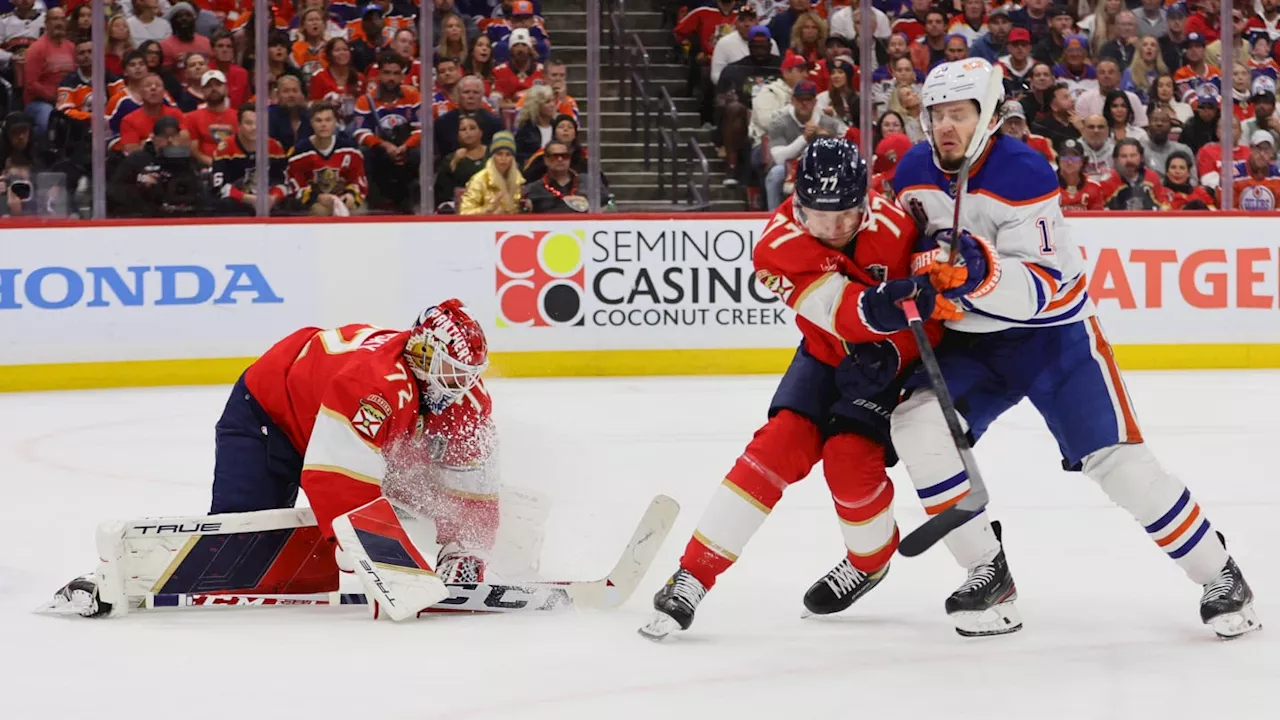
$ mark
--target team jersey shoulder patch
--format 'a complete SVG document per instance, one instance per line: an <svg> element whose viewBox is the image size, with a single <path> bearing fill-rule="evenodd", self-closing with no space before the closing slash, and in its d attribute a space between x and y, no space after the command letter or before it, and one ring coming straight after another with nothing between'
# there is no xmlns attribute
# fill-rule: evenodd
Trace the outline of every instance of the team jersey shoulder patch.
<svg viewBox="0 0 1280 720"><path fill-rule="evenodd" d="M358 433L370 440L375 440L392 412L391 404L379 394L370 394L360 400L357 409L351 419L352 426Z"/></svg>

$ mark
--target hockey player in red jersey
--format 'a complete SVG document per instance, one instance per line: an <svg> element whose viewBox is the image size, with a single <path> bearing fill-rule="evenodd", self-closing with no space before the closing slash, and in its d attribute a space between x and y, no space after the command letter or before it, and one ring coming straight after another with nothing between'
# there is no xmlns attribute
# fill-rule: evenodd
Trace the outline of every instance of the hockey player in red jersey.
<svg viewBox="0 0 1280 720"><path fill-rule="evenodd" d="M442 550L435 570L444 582L481 581L485 573L485 551L493 545L498 521L498 491L491 403L480 377L487 366L487 343L482 329L456 299L426 309L409 330L388 330L366 325L349 325L334 329L302 328L280 341L248 369L235 386L216 428L216 453L211 514L293 507L299 488L305 491L322 532L333 540L332 523L338 517L380 497L391 485L428 490L393 499L408 509L433 516Z"/></svg>
<svg viewBox="0 0 1280 720"><path fill-rule="evenodd" d="M914 296L921 312L939 318L955 317L955 307L940 300L928 283L911 279L910 264L917 233L913 220L894 203L867 189L868 172L854 144L840 138L818 138L806 150L798 169L795 195L778 206L754 252L758 280L795 310L803 339L770 404L768 421L756 434L727 475L698 524L675 573L654 598L655 616L640 632L654 640L690 626L701 598L736 560L788 487L806 476L821 459L846 544L845 559L807 591L803 601L811 614L827 614L844 610L883 579L899 538L892 511L893 487L886 474L889 416L897 402L900 381L918 353L899 302ZM927 328L935 341L941 334L940 325L931 321Z"/></svg>

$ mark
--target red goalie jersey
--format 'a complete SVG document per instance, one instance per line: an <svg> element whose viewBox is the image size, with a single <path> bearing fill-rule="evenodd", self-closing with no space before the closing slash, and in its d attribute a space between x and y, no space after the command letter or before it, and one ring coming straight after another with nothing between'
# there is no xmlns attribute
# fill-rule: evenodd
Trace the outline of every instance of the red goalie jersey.
<svg viewBox="0 0 1280 720"><path fill-rule="evenodd" d="M895 203L872 191L868 195L867 213L851 244L841 251L827 247L803 229L794 216L793 198L788 198L777 209L755 249L754 261L760 283L779 295L797 313L796 322L802 332L806 349L818 360L835 367L848 353L846 345L887 340L895 345L903 367L920 355L908 329L885 335L868 327L860 315L860 293L886 280L910 277L910 258L918 235L914 221ZM931 321L925 325L934 341L941 336L941 326Z"/></svg>
<svg viewBox="0 0 1280 720"><path fill-rule="evenodd" d="M436 481L449 499L435 519L440 542L455 540L462 528L475 535L466 539L491 547L497 524L496 475L490 466L495 439L490 400L481 381L438 414L420 411L419 389L402 355L411 332L382 329L366 325L349 325L334 329L302 328L280 341L246 371L245 386L304 458L301 481L322 532L332 538L331 523L336 517L377 498L389 473L414 473L429 467L437 470Z"/></svg>

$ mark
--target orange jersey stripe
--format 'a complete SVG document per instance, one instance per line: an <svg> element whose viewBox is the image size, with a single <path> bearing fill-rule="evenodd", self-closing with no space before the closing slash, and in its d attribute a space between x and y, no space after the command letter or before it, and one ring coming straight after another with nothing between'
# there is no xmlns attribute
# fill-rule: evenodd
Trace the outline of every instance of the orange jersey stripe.
<svg viewBox="0 0 1280 720"><path fill-rule="evenodd" d="M1070 290L1066 295L1059 299L1049 303L1044 312L1052 311L1069 305L1077 298L1087 285L1087 276L1082 274L1075 287Z"/></svg>
<svg viewBox="0 0 1280 720"><path fill-rule="evenodd" d="M1034 274L1046 282L1050 289L1049 293L1050 297L1057 294L1059 286L1056 280L1043 268L1033 263L1027 262L1023 263Z"/></svg>
<svg viewBox="0 0 1280 720"><path fill-rule="evenodd" d="M1141 434L1124 385L1111 347L1105 338L1096 316L1088 318L1096 337L1096 349L1106 365L1122 416L1125 427L1125 442L1134 444L1143 442Z"/></svg>
<svg viewBox="0 0 1280 720"><path fill-rule="evenodd" d="M1171 533L1161 540L1157 541L1157 545L1163 548L1176 542L1198 518L1200 514L1200 509L1198 503L1185 520Z"/></svg>

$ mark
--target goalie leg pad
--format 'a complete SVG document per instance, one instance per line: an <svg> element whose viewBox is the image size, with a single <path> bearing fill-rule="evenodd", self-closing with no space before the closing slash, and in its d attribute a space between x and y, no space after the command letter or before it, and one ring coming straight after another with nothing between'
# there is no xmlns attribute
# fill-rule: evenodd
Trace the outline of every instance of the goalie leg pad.
<svg viewBox="0 0 1280 720"><path fill-rule="evenodd" d="M1203 585L1214 581L1228 560L1228 553L1212 531L1210 523L1195 499L1182 482L1161 467L1154 455L1144 443L1115 445L1095 452L1084 459L1083 472L1099 484L1112 501L1124 508L1143 526L1152 540L1181 567L1194 582Z"/></svg>
<svg viewBox="0 0 1280 720"><path fill-rule="evenodd" d="M335 519L333 523L333 532L339 544L371 599L377 602L381 612L398 621L413 617L431 605L449 597L449 591L413 542L387 498L379 498Z"/></svg>
<svg viewBox="0 0 1280 720"><path fill-rule="evenodd" d="M709 589L715 584L716 578L735 562L749 540L759 528L782 496L784 488L806 477L821 457L822 439L819 429L813 422L790 410L781 410L760 429L715 493L686 549L680 564Z"/></svg>

